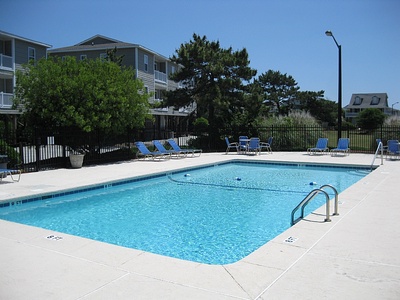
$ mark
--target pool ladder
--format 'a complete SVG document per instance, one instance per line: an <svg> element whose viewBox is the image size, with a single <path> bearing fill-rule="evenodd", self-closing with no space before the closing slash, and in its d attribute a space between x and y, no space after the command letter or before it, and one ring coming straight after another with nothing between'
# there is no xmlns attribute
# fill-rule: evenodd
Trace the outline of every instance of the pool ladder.
<svg viewBox="0 0 400 300"><path fill-rule="evenodd" d="M376 151L374 155L373 160L371 164L371 171L373 170L373 166L376 159L380 151L381 159L381 165L383 165L384 146L383 145L381 141L379 141Z"/></svg>
<svg viewBox="0 0 400 300"><path fill-rule="evenodd" d="M333 215L339 215L338 210L338 194L337 190L331 185L327 184L326 185L322 185L320 188L312 190L293 210L291 214L291 226L292 226L304 218L304 211L307 204L320 193L324 194L326 198L326 217L324 221L326 222L330 222L330 209L329 196L327 192L323 189L328 187L330 188L334 191L335 195L334 211ZM299 217L296 219L294 219L295 213L300 209L301 209L301 213Z"/></svg>

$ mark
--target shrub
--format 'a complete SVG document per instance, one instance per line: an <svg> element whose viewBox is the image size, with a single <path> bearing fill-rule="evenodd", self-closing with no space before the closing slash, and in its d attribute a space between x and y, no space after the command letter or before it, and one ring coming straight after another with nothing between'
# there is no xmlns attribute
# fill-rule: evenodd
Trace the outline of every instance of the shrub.
<svg viewBox="0 0 400 300"><path fill-rule="evenodd" d="M3 155L7 155L8 157L8 166L13 168L13 167L17 166L20 162L20 159L17 151L13 148L8 145L4 140L0 140L0 154Z"/></svg>
<svg viewBox="0 0 400 300"><path fill-rule="evenodd" d="M376 108L366 108L360 112L357 118L357 125L363 129L372 130L376 129L377 128L382 125L385 119L385 117L384 113L380 110Z"/></svg>
<svg viewBox="0 0 400 300"><path fill-rule="evenodd" d="M317 139L322 136L323 128L318 122L310 113L303 111L292 111L286 116L280 116L274 117L268 120L269 126L278 126L281 130L274 132L274 148L277 150L282 150L289 149L301 151L316 143ZM313 126L316 128L312 131L312 135L308 130L303 130L301 128Z"/></svg>
<svg viewBox="0 0 400 300"><path fill-rule="evenodd" d="M389 116L389 117L385 119L384 124L384 125L395 126L400 126L400 116Z"/></svg>
<svg viewBox="0 0 400 300"><path fill-rule="evenodd" d="M193 126L194 124L195 133L201 135L203 133L207 132L207 127L208 129L209 124L208 120L202 117L195 119Z"/></svg>

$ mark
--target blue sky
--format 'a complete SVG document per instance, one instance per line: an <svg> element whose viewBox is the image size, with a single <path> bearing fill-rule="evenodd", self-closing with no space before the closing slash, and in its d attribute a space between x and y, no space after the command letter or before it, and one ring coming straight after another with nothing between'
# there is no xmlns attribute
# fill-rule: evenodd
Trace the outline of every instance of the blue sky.
<svg viewBox="0 0 400 300"><path fill-rule="evenodd" d="M219 40L222 48L231 47L235 50L248 49L250 65L258 71L257 76L271 69L293 76L302 90L318 91L324 89L326 98L336 102L338 91L338 49L332 38L325 35L325 30L331 30L342 48L343 90L343 106L348 104L352 93L363 93L386 92L389 97L389 106L400 100L400 0L214 0L113 0L57 0L2 0L1 9L0 30L52 45L55 48L74 45L94 35L99 34L123 41L142 45L167 57L173 55L180 45L191 40L193 33L206 37L211 41ZM393 107L400 110L400 103Z"/></svg>

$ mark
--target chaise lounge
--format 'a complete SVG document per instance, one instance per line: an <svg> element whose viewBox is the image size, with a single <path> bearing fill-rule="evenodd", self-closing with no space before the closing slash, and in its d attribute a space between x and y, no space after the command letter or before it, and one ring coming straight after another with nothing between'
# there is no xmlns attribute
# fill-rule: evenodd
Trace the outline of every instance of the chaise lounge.
<svg viewBox="0 0 400 300"><path fill-rule="evenodd" d="M139 151L137 154L138 155L138 159L143 158L144 160L147 158L156 159L166 159L171 157L172 156L168 153L163 153L159 151L150 151L143 142L139 141L137 142L135 142L135 144Z"/></svg>
<svg viewBox="0 0 400 300"><path fill-rule="evenodd" d="M328 144L328 138L319 138L317 142L315 147L307 149L307 152L309 155L318 153L321 154L327 153L329 151Z"/></svg>
<svg viewBox="0 0 400 300"><path fill-rule="evenodd" d="M0 169L0 182L2 182L4 178L6 178L9 174L13 182L19 182L20 180L21 175L21 171L20 170L8 169ZM18 175L18 178L15 178L13 177L17 175Z"/></svg>
<svg viewBox="0 0 400 300"><path fill-rule="evenodd" d="M348 155L350 154L349 141L350 143L349 138L341 138L338 140L338 144L336 148L332 149L331 150L331 156L336 155L340 153L341 153L344 155Z"/></svg>
<svg viewBox="0 0 400 300"><path fill-rule="evenodd" d="M400 148L399 141L397 140L388 140L387 143L387 158L390 156L391 159L398 159L400 156Z"/></svg>
<svg viewBox="0 0 400 300"><path fill-rule="evenodd" d="M176 143L174 139L169 139L168 142L173 149L173 150L182 152L186 154L187 156L190 152L191 153L193 158L194 157L196 156L196 153L199 157L201 155L202 151L201 149L186 149L180 148L180 146Z"/></svg>
<svg viewBox="0 0 400 300"><path fill-rule="evenodd" d="M170 154L172 158L172 156L173 156L177 158L182 158L186 156L186 154L184 151L172 150L167 150L162 143L158 140L153 140L153 143L157 150L162 153L165 154Z"/></svg>

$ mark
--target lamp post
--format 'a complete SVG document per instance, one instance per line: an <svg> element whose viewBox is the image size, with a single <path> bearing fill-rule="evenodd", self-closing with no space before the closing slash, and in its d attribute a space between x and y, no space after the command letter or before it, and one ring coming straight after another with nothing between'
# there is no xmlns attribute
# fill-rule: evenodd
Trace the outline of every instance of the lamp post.
<svg viewBox="0 0 400 300"><path fill-rule="evenodd" d="M393 109L394 105L398 104L400 102L396 102L392 104L391 116L392 115L394 115L394 110Z"/></svg>
<svg viewBox="0 0 400 300"><path fill-rule="evenodd" d="M342 73L341 52L341 45L339 45L334 36L332 32L328 30L324 33L328 36L331 36L333 39L338 48L339 53L338 64L339 64L338 71L339 75L338 76L338 128L337 135L339 140L341 138L342 122Z"/></svg>

